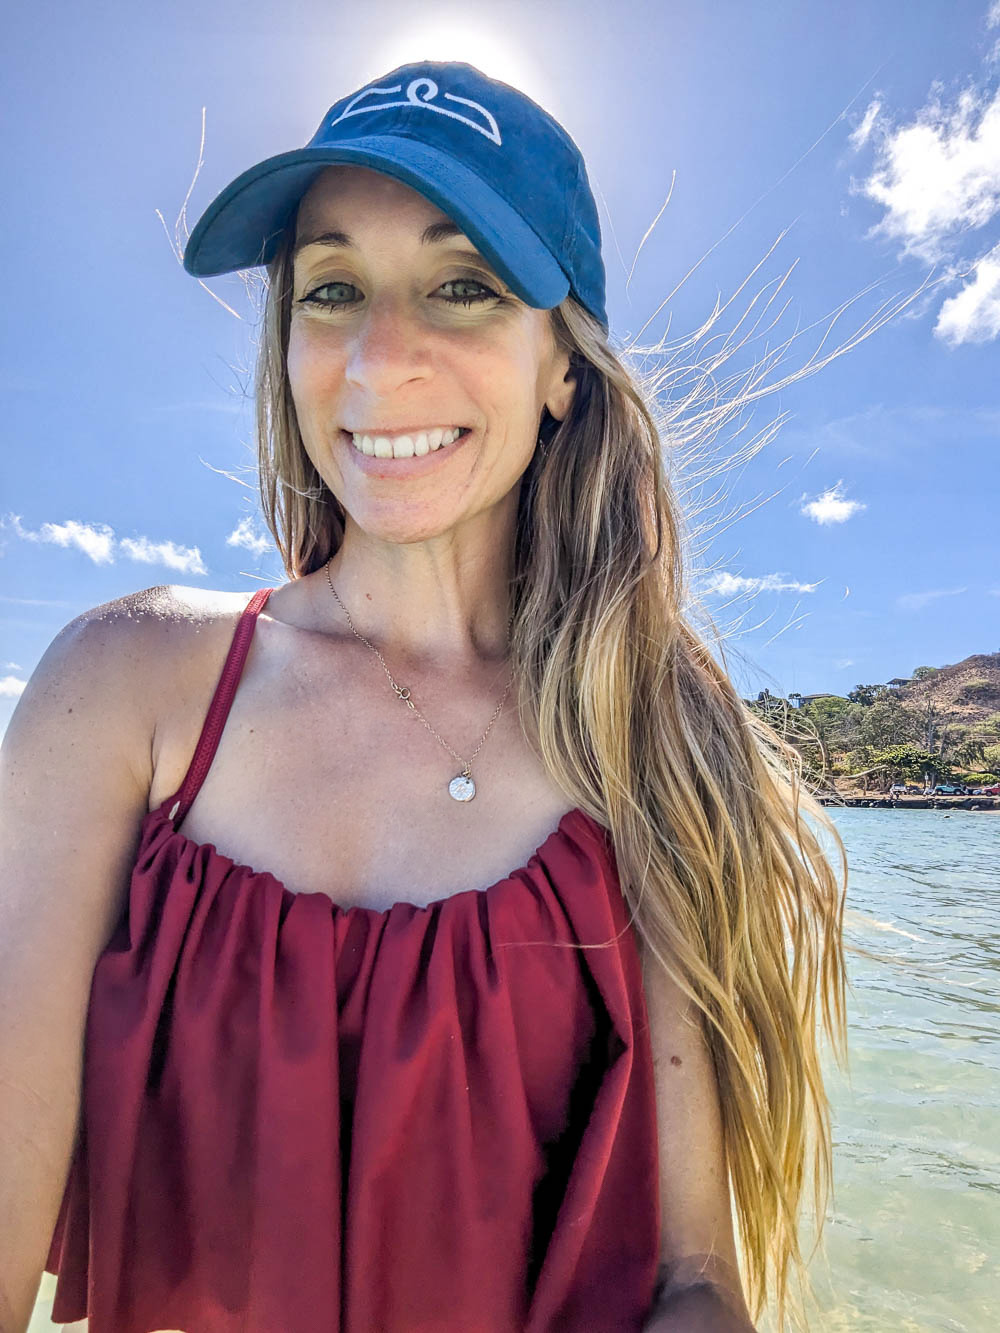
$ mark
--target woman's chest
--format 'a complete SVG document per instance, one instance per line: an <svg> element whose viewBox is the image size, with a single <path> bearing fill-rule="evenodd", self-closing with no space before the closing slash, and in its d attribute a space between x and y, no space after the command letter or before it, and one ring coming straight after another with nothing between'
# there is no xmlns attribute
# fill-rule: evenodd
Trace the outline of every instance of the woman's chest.
<svg viewBox="0 0 1000 1333"><path fill-rule="evenodd" d="M514 713L501 714L477 755L472 754L489 719L474 691L439 709L451 732L436 734L389 691L309 688L301 679L291 688L275 689L251 678L240 687L211 763L180 831L193 842L210 844L233 861L274 875L293 892L323 892L341 907L361 906L381 911L401 901L424 905L463 891L483 889L524 866L571 806L530 748ZM180 787L197 740L187 718L178 719L165 738L150 800L154 806ZM476 796L462 803L452 798L448 785L469 763Z"/></svg>

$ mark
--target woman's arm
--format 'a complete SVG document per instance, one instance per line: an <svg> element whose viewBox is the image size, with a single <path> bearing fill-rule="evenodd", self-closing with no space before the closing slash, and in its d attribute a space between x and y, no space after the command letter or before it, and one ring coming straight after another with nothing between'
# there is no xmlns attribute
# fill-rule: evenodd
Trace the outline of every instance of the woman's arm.
<svg viewBox="0 0 1000 1333"><path fill-rule="evenodd" d="M644 951L643 972L655 1076L661 1213L660 1282L646 1328L651 1333L752 1333L753 1326L746 1306L739 1273L717 1083L712 1062L696 1010L654 959Z"/></svg>
<svg viewBox="0 0 1000 1333"><path fill-rule="evenodd" d="M74 621L53 641L22 695L0 752L0 1333L21 1333L27 1328L63 1194L78 1125L85 1021L94 967L123 908L141 822L146 812L151 775L152 709L158 675L154 662L143 659L149 645L147 628L130 619L126 604L113 604Z"/></svg>
<svg viewBox="0 0 1000 1333"><path fill-rule="evenodd" d="M665 1293L655 1305L643 1327L643 1333L754 1333L754 1326L744 1308L742 1312L735 1310L718 1288L709 1284L705 1284Z"/></svg>

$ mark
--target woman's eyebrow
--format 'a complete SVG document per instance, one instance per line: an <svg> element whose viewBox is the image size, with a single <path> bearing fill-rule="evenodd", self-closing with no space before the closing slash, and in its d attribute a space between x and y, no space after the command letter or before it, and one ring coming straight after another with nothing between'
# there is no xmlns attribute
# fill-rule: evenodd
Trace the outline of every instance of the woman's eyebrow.
<svg viewBox="0 0 1000 1333"><path fill-rule="evenodd" d="M309 245L321 245L331 248L355 248L354 239L345 232L332 230L305 237L296 242L293 255ZM422 245L434 244L456 237L467 239L459 226L450 220L430 224L422 233L420 239Z"/></svg>

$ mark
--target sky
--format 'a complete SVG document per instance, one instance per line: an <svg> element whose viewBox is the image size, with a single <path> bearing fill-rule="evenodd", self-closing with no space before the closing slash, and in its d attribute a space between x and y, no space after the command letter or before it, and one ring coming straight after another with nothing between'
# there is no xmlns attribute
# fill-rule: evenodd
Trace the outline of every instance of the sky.
<svg viewBox="0 0 1000 1333"><path fill-rule="evenodd" d="M784 360L763 379L772 389L710 443L711 466L687 472L681 487L691 520L692 593L707 610L741 693L838 693L1000 647L1000 0L622 2L507 0L500 6L391 2L339 7L310 0L185 0L159 7L132 0L36 1L6 15L2 158L6 317L0 335L3 442L0 478L0 727L58 629L89 608L156 583L236 590L284 581L254 496L252 390L256 308L240 276L197 282L181 269L176 246L200 214L231 178L265 157L306 143L332 102L410 59L462 59L524 90L558 117L582 149L600 207L612 340L637 351L663 341L684 359L735 347L720 377L745 376L784 343ZM797 381L793 374L846 343L844 353ZM720 314L698 344L691 339L719 304Z"/></svg>

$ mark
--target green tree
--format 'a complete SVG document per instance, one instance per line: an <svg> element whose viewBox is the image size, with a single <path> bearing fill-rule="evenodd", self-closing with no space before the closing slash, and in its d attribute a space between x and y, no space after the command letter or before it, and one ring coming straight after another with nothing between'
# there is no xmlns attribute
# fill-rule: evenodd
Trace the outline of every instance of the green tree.
<svg viewBox="0 0 1000 1333"><path fill-rule="evenodd" d="M871 788L886 792L892 783L904 781L922 783L926 773L933 781L942 781L951 776L951 768L938 755L932 754L912 743L881 747L861 746L851 754L852 770L848 776L862 785L863 790L867 791Z"/></svg>
<svg viewBox="0 0 1000 1333"><path fill-rule="evenodd" d="M891 695L863 709L859 718L859 738L861 744L875 750L882 750L917 740L919 734L911 714L904 708L896 697Z"/></svg>
<svg viewBox="0 0 1000 1333"><path fill-rule="evenodd" d="M955 760L965 768L971 768L982 762L986 743L985 739L969 734L954 749Z"/></svg>
<svg viewBox="0 0 1000 1333"><path fill-rule="evenodd" d="M939 729L942 717L941 711L929 695L916 717L922 745L929 751L934 751L938 739ZM942 748L942 744L937 744L938 750Z"/></svg>
<svg viewBox="0 0 1000 1333"><path fill-rule="evenodd" d="M872 751L871 767L882 767L886 776L886 788L894 782L922 782L925 771L933 771L938 780L950 775L950 771L943 772L940 756L930 754L913 743L908 743Z"/></svg>
<svg viewBox="0 0 1000 1333"><path fill-rule="evenodd" d="M928 666L918 666L911 674L911 678L915 681L921 681L937 674L939 668Z"/></svg>
<svg viewBox="0 0 1000 1333"><path fill-rule="evenodd" d="M818 750L821 772L830 773L833 768L831 752L849 748L845 740L846 731L845 720L857 707L840 696L826 696L808 702L792 712L791 716L794 720L789 737L806 759L810 759L811 750Z"/></svg>
<svg viewBox="0 0 1000 1333"><path fill-rule="evenodd" d="M870 706L880 699L891 693L885 684L860 684L847 694L847 700L866 706Z"/></svg>

